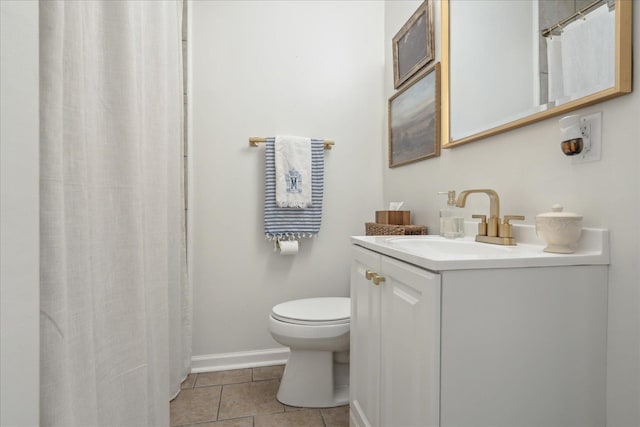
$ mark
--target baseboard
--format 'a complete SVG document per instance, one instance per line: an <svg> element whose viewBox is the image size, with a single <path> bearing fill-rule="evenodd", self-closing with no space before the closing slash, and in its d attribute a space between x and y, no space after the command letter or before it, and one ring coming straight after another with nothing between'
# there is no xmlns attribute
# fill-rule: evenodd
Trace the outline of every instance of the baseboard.
<svg viewBox="0 0 640 427"><path fill-rule="evenodd" d="M358 402L359 401L351 401L350 404L349 415L350 427L369 427L372 425L367 421L369 420L365 421L362 410Z"/></svg>
<svg viewBox="0 0 640 427"><path fill-rule="evenodd" d="M277 348L271 349L243 352L212 354L192 357L191 372L195 373L219 371L226 370L247 368L267 366L285 364L289 355L289 348Z"/></svg>
<svg viewBox="0 0 640 427"><path fill-rule="evenodd" d="M353 412L354 411L350 409L349 414L349 427L359 427L360 425Z"/></svg>

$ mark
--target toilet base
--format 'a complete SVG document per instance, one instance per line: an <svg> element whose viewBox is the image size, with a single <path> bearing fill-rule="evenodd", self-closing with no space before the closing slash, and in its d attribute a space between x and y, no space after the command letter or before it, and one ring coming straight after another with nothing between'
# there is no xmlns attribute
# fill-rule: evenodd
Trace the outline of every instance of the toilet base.
<svg viewBox="0 0 640 427"><path fill-rule="evenodd" d="M348 404L349 400L349 389L348 380L349 374L348 363L334 362L334 353L329 351L313 351L297 350L291 352L285 368L277 396L278 401L289 406L304 407L333 407Z"/></svg>

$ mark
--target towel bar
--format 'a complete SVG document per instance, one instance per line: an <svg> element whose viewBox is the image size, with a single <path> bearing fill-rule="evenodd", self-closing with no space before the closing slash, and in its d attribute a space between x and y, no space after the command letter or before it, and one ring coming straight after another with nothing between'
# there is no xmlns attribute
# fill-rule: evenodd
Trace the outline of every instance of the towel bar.
<svg viewBox="0 0 640 427"><path fill-rule="evenodd" d="M262 137L249 137L249 145L252 147L257 147L259 143L265 143L267 139L268 138ZM333 140L324 139L324 149L327 150L333 149L332 148L335 143Z"/></svg>

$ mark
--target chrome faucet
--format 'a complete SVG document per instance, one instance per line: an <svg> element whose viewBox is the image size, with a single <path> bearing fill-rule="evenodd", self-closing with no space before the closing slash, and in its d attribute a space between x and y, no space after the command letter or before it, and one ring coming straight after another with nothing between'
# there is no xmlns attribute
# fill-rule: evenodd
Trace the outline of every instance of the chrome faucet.
<svg viewBox="0 0 640 427"><path fill-rule="evenodd" d="M486 219L486 215L472 215L472 218L478 218L482 220L478 225L478 233L476 236L476 241L486 243L505 245L515 245L516 243L512 233L512 224L509 223L510 220L525 220L524 216L518 215L506 215L503 223L500 217L500 205L498 193L491 189L474 189L462 191L459 195L455 205L458 207L465 207L467 197L471 194L476 193L483 193L488 195L490 201L489 216L489 220Z"/></svg>

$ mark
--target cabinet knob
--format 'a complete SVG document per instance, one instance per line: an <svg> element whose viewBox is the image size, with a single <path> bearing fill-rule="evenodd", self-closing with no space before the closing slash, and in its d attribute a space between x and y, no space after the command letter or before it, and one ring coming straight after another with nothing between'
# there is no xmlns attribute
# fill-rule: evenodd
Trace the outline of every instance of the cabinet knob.
<svg viewBox="0 0 640 427"><path fill-rule="evenodd" d="M366 270L365 272L365 276L367 280L373 280L374 284L377 285L385 281L385 277L381 276L378 274L370 270Z"/></svg>
<svg viewBox="0 0 640 427"><path fill-rule="evenodd" d="M373 283L376 285L378 285L386 280L385 277L381 276L377 274L374 274L373 279Z"/></svg>

